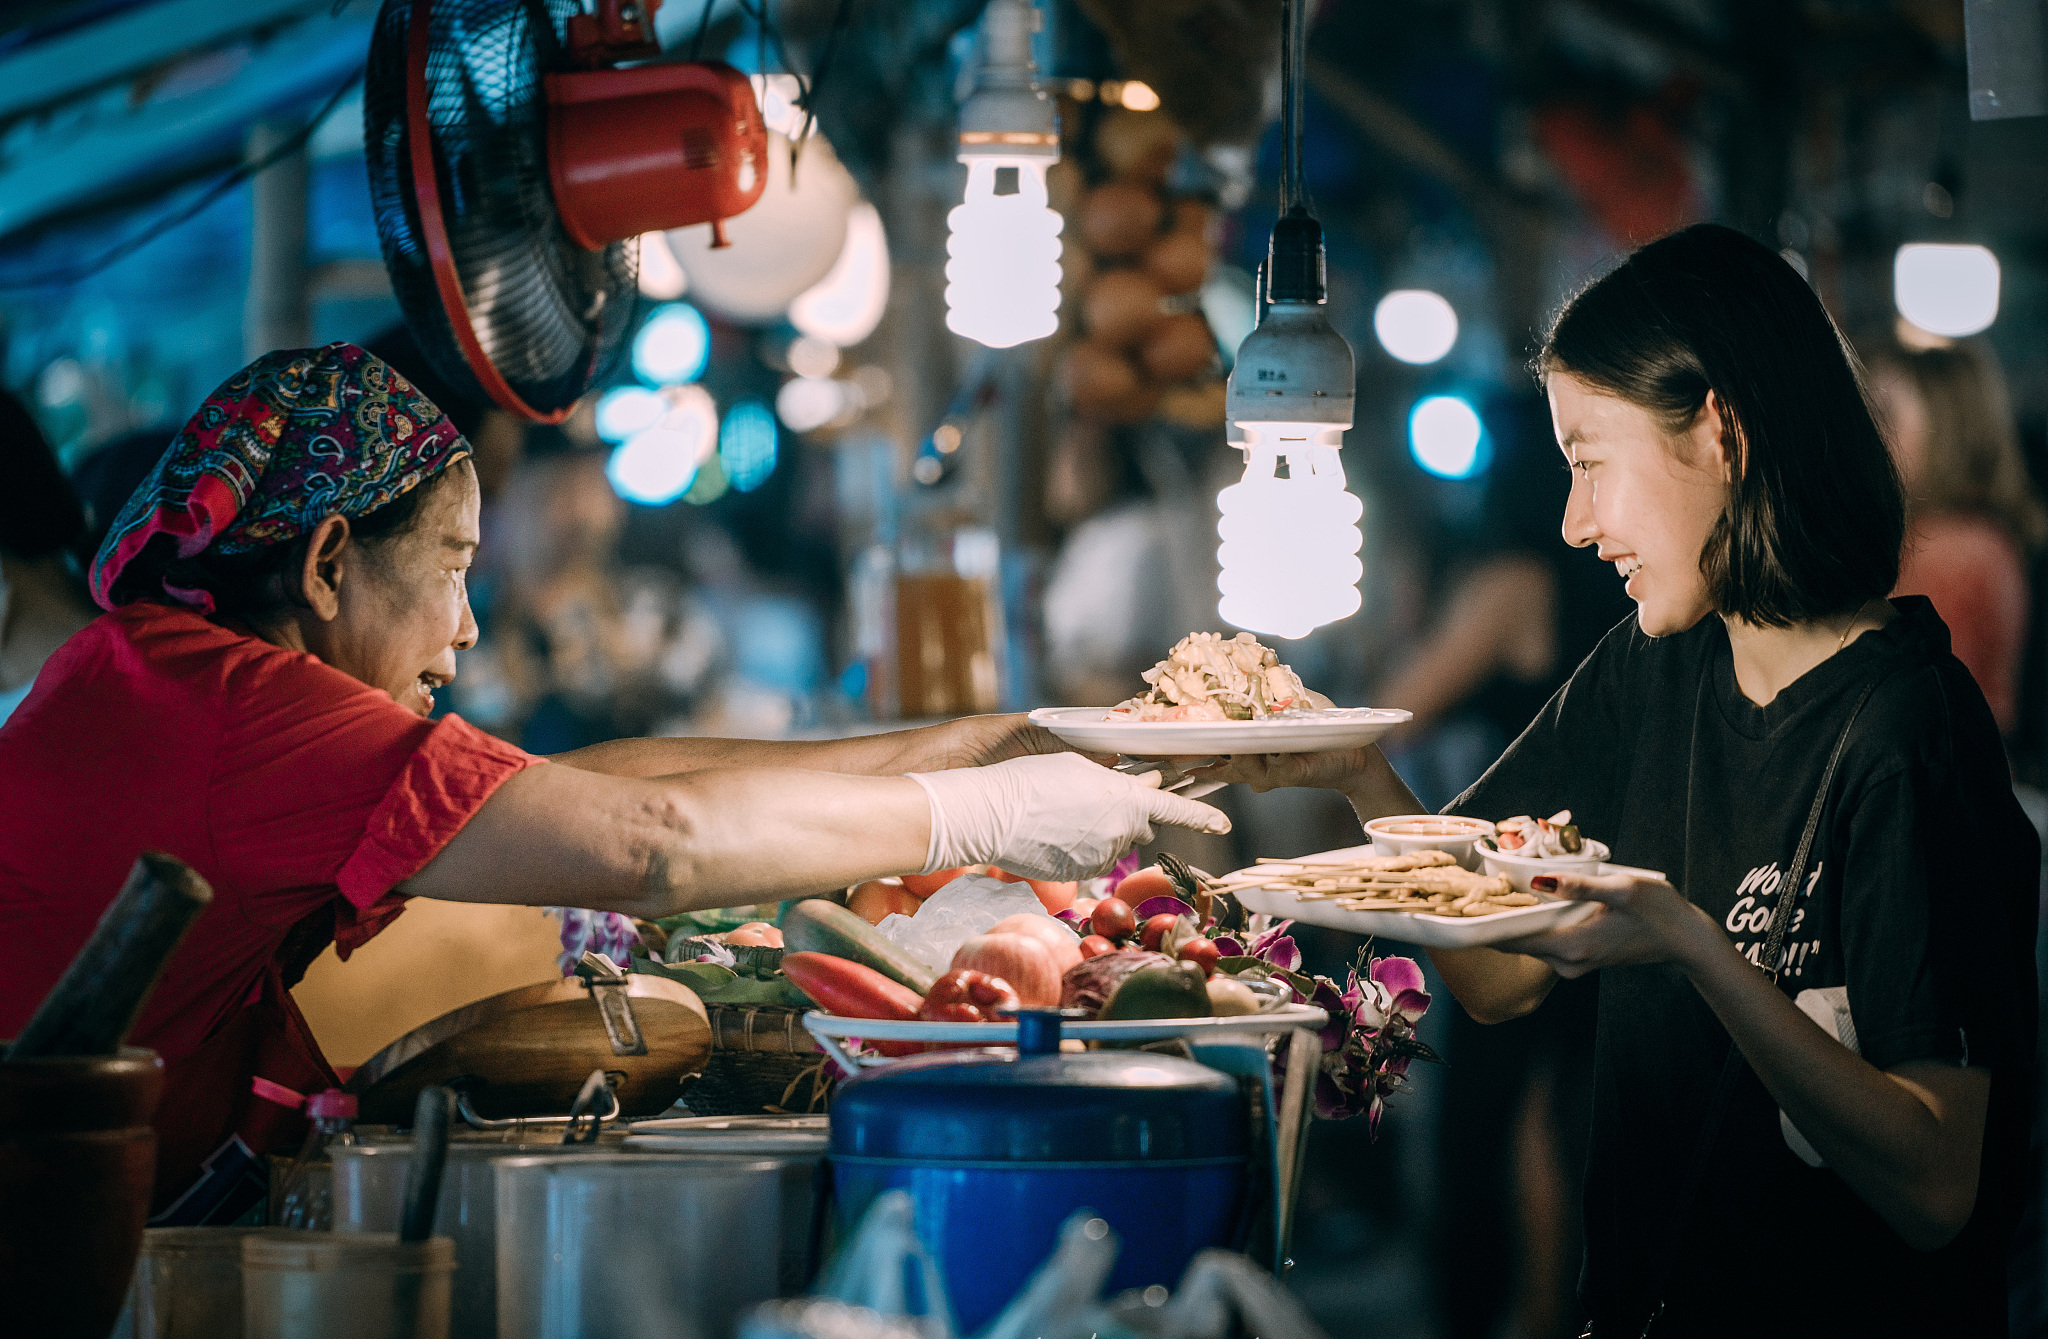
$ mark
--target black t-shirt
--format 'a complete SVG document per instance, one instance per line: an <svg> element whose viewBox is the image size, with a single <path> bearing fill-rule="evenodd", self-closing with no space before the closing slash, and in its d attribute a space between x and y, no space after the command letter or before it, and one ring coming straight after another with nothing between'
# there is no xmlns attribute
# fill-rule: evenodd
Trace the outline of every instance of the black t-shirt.
<svg viewBox="0 0 2048 1339"><path fill-rule="evenodd" d="M1492 819L1570 809L1586 836L1610 843L1615 861L1657 870L1723 925L1740 952L1756 953L1833 747L1863 687L1879 684L1855 724L1809 862L1808 898L1786 939L1785 992L1844 986L1862 1056L1880 1069L1925 1059L1989 1068L1992 1087L1976 1213L1956 1241L1934 1252L1913 1251L1829 1169L1810 1167L1788 1148L1775 1101L1746 1066L1727 1110L1665 1294L1667 1333L2005 1335L2005 1244L2017 1216L2035 1025L2038 840L2013 795L1997 729L1979 689L1949 648L1947 631L1925 598L1901 598L1890 625L1865 634L1759 708L1739 692L1724 623L1714 616L1682 634L1652 640L1631 619L1613 630L1510 749L1449 811ZM1730 1038L1696 990L1675 967L1607 968L1601 979L1594 1126L1586 1186L1584 1298L1601 1334L1634 1337L1655 1302L1675 1209Z"/></svg>

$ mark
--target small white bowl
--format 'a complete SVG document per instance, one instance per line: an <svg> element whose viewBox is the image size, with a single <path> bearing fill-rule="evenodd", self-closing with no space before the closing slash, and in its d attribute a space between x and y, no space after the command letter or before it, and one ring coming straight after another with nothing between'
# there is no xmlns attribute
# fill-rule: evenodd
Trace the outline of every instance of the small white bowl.
<svg viewBox="0 0 2048 1339"><path fill-rule="evenodd" d="M1488 876L1505 876L1516 891L1535 894L1530 881L1538 875L1592 875L1608 858L1611 850L1603 843L1587 839L1581 852L1576 855L1539 857L1503 852L1482 846L1476 848Z"/></svg>
<svg viewBox="0 0 2048 1339"><path fill-rule="evenodd" d="M1379 854L1400 855L1423 850L1441 850L1451 853L1465 869L1478 869L1476 844L1480 838L1494 835L1496 825L1489 821L1454 815L1419 814L1386 816L1366 823L1365 829Z"/></svg>

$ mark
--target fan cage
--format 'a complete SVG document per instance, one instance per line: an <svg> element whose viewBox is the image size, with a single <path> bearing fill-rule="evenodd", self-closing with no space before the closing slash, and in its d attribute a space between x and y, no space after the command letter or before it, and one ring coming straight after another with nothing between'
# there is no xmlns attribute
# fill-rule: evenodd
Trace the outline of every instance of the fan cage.
<svg viewBox="0 0 2048 1339"><path fill-rule="evenodd" d="M544 74L569 68L561 45L578 0L386 0L373 35L364 92L365 143L373 208L396 298L431 368L452 386L482 402L493 399L468 361L442 298L426 246L412 172L407 86L408 39L415 5L428 4L427 117L448 244L475 340L508 387L534 416L554 417L567 409L614 365L631 327L637 293L637 242L631 238L588 252L568 237L558 217L549 182Z"/></svg>

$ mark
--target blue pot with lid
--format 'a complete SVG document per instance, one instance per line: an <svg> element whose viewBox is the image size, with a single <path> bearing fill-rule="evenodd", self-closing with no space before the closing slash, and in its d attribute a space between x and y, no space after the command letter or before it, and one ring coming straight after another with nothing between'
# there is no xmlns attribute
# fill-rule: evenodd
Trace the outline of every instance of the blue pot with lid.
<svg viewBox="0 0 2048 1339"><path fill-rule="evenodd" d="M1019 1049L939 1053L883 1065L843 1084L832 1101L830 1159L842 1240L877 1195L896 1188L910 1192L919 1236L937 1259L960 1330L969 1334L994 1318L1053 1250L1060 1224L1076 1210L1088 1208L1109 1222L1123 1244L1107 1290L1174 1284L1201 1249L1238 1245L1247 1195L1251 1138L1246 1100L1230 1075L1178 1057L1135 1051L1060 1052L1057 1010L1021 1012Z"/></svg>

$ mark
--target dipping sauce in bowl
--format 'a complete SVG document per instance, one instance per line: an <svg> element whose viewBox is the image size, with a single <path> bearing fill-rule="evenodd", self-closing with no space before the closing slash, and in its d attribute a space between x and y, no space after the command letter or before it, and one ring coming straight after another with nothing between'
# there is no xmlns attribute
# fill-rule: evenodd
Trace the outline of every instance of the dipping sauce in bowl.
<svg viewBox="0 0 2048 1339"><path fill-rule="evenodd" d="M1464 868L1476 870L1480 865L1476 845L1480 838L1493 835L1496 825L1487 821L1459 815L1390 815L1365 824L1367 834L1380 854L1398 855L1421 850L1441 850L1451 853Z"/></svg>

